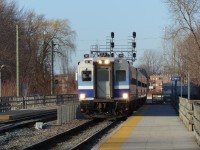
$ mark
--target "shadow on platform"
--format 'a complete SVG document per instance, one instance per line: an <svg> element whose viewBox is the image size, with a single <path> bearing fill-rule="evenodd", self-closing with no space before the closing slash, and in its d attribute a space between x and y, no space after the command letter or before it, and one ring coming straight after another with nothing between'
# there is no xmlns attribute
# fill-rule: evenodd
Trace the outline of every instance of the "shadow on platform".
<svg viewBox="0 0 200 150"><path fill-rule="evenodd" d="M169 116L178 116L178 115L170 103L157 104L153 104L149 103L147 104L146 104L140 109L135 113L134 112L133 116L156 116L154 117L159 116L164 116L162 117Z"/></svg>

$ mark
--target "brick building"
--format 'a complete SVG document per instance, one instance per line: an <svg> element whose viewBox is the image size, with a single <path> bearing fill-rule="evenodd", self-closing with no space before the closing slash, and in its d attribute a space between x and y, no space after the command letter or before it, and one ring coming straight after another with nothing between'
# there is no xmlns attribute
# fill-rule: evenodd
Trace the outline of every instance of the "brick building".
<svg viewBox="0 0 200 150"><path fill-rule="evenodd" d="M161 93L162 91L162 87L163 83L167 83L172 81L171 80L170 76L166 75L152 75L151 77L150 75L149 86L149 90L152 91L156 92L157 93Z"/></svg>

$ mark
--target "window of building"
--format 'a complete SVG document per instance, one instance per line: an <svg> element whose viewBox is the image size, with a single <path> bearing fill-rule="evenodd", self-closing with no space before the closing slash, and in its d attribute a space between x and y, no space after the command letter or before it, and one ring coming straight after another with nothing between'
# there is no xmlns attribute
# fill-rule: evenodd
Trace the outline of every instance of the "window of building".
<svg viewBox="0 0 200 150"><path fill-rule="evenodd" d="M82 71L82 81L91 81L91 76L92 72L90 71Z"/></svg>
<svg viewBox="0 0 200 150"><path fill-rule="evenodd" d="M126 71L124 70L116 70L116 81L122 82L120 81L126 81Z"/></svg>

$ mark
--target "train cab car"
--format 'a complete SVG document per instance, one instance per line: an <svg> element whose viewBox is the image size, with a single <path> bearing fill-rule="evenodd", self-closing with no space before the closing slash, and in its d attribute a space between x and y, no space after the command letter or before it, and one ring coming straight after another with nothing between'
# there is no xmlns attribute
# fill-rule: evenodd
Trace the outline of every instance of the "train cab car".
<svg viewBox="0 0 200 150"><path fill-rule="evenodd" d="M111 57L107 54L103 54L97 57L89 57L89 55L79 62L78 69L78 94L82 112L87 115L99 116L103 116L103 117L111 115L119 116L120 115L125 115L134 109L133 101L136 96L136 75L128 61L124 59L119 57L117 58Z"/></svg>

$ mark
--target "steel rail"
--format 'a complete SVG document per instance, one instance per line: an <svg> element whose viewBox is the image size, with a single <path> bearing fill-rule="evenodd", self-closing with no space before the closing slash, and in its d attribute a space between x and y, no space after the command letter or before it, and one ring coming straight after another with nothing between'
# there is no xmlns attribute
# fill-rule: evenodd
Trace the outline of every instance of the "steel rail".
<svg viewBox="0 0 200 150"><path fill-rule="evenodd" d="M67 137L70 135L74 135L76 133L81 131L95 123L95 120L92 120L84 124L77 126L66 131L58 134L54 136L48 138L44 140L40 141L36 143L31 144L33 145L27 146L28 147L21 149L24 150L40 149L47 149L57 146L55 145L61 141L60 139L64 139L62 138Z"/></svg>
<svg viewBox="0 0 200 150"><path fill-rule="evenodd" d="M1 133L17 128L23 127L34 123L40 121L55 120L56 118L56 112L46 112L46 113L38 115L33 115L29 117L23 117L19 119L19 118L15 120L15 119L10 121L2 122L0 124L0 133Z"/></svg>
<svg viewBox="0 0 200 150"><path fill-rule="evenodd" d="M91 143L89 142L95 139L97 139L97 137L99 137L103 135L107 131L113 127L119 122L117 121L113 121L115 122L111 122L109 125L102 129L98 132L92 135L83 141L79 143L70 149L71 150L75 150L84 149L84 146L88 144L86 143Z"/></svg>
<svg viewBox="0 0 200 150"><path fill-rule="evenodd" d="M57 144L62 143L67 141L74 136L80 133L81 132L83 132L89 128L94 127L97 125L97 120L92 120L86 123L68 130L62 133L60 133L52 137L49 137L49 138L38 142L24 148L22 150L40 149L48 149L52 148L54 149L59 145ZM85 144L94 139L104 135L105 133L119 122L119 120L118 120L111 122L111 123L102 129L96 132L92 135L86 139L85 139L79 143L75 145L70 148L68 148L73 150L78 149L82 149L84 145Z"/></svg>

